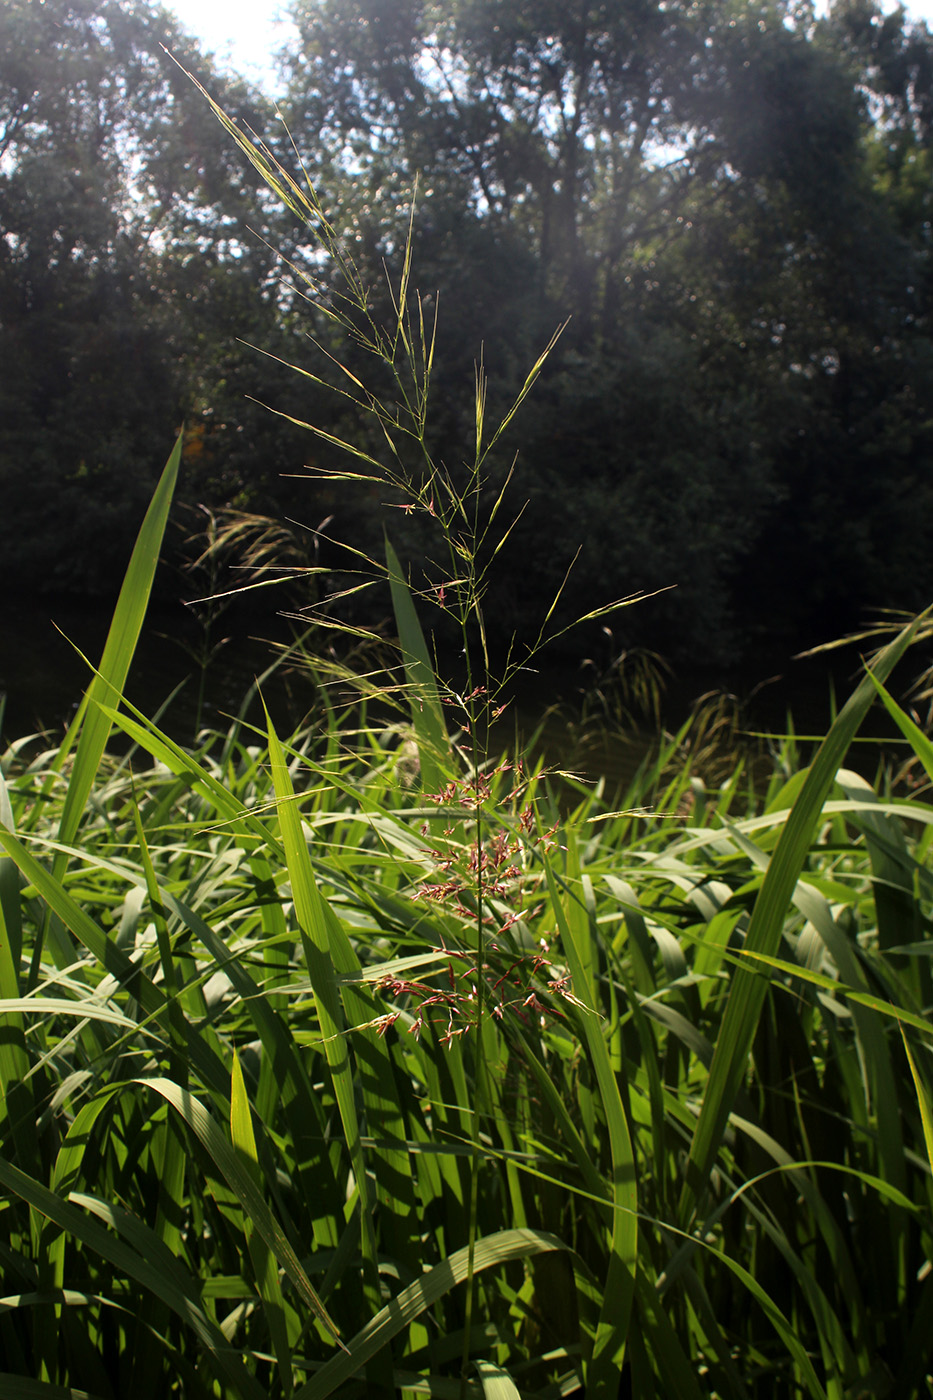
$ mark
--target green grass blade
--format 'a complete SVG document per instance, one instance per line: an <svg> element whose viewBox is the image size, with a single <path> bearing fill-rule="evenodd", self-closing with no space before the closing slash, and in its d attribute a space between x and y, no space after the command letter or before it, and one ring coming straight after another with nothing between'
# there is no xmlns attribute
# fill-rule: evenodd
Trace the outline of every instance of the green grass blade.
<svg viewBox="0 0 933 1400"><path fill-rule="evenodd" d="M637 1302L637 1325L642 1334L641 1340L648 1346L653 1355L656 1368L664 1387L662 1395L677 1396L677 1400L703 1400L703 1395L696 1377L694 1365L667 1313L664 1301L651 1281L639 1270L636 1286Z"/></svg>
<svg viewBox="0 0 933 1400"><path fill-rule="evenodd" d="M70 844L83 814L111 728L109 717L97 705L118 703L124 688L147 609L181 460L182 438L180 434L171 453L141 527L116 605L99 668L87 690L88 710L81 733L61 817L59 837L63 844Z"/></svg>
<svg viewBox="0 0 933 1400"><path fill-rule="evenodd" d="M440 793L446 781L445 766L449 763L450 747L436 680L424 636L397 556L390 542L386 539L386 556L393 607L410 695L412 719L420 758L422 787L425 792Z"/></svg>
<svg viewBox="0 0 933 1400"><path fill-rule="evenodd" d="M354 1076L343 1011L336 982L336 970L330 942L331 924L325 902L317 886L292 780L282 747L267 712L269 752L283 843L299 929L315 1002L325 1054L332 1078L349 1161L360 1197L363 1228L363 1250L366 1263L364 1285L372 1302L379 1298L376 1238L373 1219L374 1207L357 1115Z"/></svg>
<svg viewBox="0 0 933 1400"><path fill-rule="evenodd" d="M584 960L565 910L550 861L544 863L552 906L572 979L575 994L585 1006L580 1023L601 1098L609 1132L613 1178L613 1219L608 1270L593 1353L586 1380L588 1395L608 1400L617 1393L628 1331L638 1265L638 1198L634 1152L624 1109L595 1006L587 1004L589 982Z"/></svg>
<svg viewBox="0 0 933 1400"><path fill-rule="evenodd" d="M144 1012L163 1021L166 1039L171 1040L170 1004L165 995L76 902L60 882L9 832L0 829L0 844L53 912L110 975L136 999ZM187 1050L192 1065L206 1084L226 1095L229 1076L210 1048L204 1036L186 1023Z"/></svg>
<svg viewBox="0 0 933 1400"><path fill-rule="evenodd" d="M403 1290L368 1323L347 1345L346 1352L332 1357L310 1381L295 1393L294 1400L323 1400L356 1374L394 1337L459 1284L467 1279L470 1249L464 1246ZM476 1241L473 1273L554 1250L563 1250L567 1247L554 1236L535 1230L506 1230Z"/></svg>
<svg viewBox="0 0 933 1400"><path fill-rule="evenodd" d="M319 1148L324 1126L316 1099L288 1030L238 959L232 956L222 937L173 894L159 886L156 900L179 919L209 952L216 967L225 971L247 1007L275 1074L297 1155L297 1164L326 1214L321 1218L322 1244L336 1246L337 1236L326 1215L342 1215L328 1155ZM176 1019L173 1004L69 896L69 895L15 838L0 831L0 848L9 840L18 865L62 920L120 984L130 989L148 1016L159 1017L170 1040L173 1027L183 1029L187 1056L201 1079L213 1091L225 1097L229 1084L228 1073L204 1039L184 1018ZM120 878L147 892L149 887L145 874L114 868Z"/></svg>
<svg viewBox="0 0 933 1400"><path fill-rule="evenodd" d="M779 838L752 913L745 945L747 952L775 956L780 943L784 919L811 844L813 831L836 774L875 694L874 676L883 681L911 643L919 623L915 620L877 656L872 668L834 721L816 756ZM709 1080L693 1138L680 1203L681 1220L688 1220L702 1196L745 1073L769 981L757 969L739 969L734 973L710 1071Z"/></svg>
<svg viewBox="0 0 933 1400"><path fill-rule="evenodd" d="M30 1379L0 1371L0 1392L6 1400L102 1400L102 1397L86 1390L57 1385L47 1382Z"/></svg>
<svg viewBox="0 0 933 1400"><path fill-rule="evenodd" d="M20 1165L27 1170L36 1172L38 1165L38 1146L35 1129L36 1113L32 1081L29 1073L31 1062L25 1039L25 1023L23 1015L11 1010L4 1015L0 1045L0 1126L7 1119ZM7 854L0 856L0 998L13 1003L21 994L20 965L22 953L22 925L18 867ZM0 772L0 826L10 832L14 830L13 812L5 780Z"/></svg>
<svg viewBox="0 0 933 1400"><path fill-rule="evenodd" d="M81 705L86 707L59 825L59 840L65 845L71 844L83 815L111 730L111 721L100 705L119 703L146 614L181 459L183 437L179 435L156 489L137 538L112 619L99 668L92 679ZM55 961L65 967L71 959L71 950L53 918L47 931ZM54 874L60 879L68 859L59 853L54 864Z"/></svg>
<svg viewBox="0 0 933 1400"><path fill-rule="evenodd" d="M484 1400L521 1400L520 1393L508 1373L492 1363L484 1360L478 1360L473 1363L480 1377Z"/></svg>
<svg viewBox="0 0 933 1400"><path fill-rule="evenodd" d="M239 822L266 845L272 843L271 834L258 815L252 812L194 757L163 733L149 721L140 722L102 703L100 707L107 719L119 727L158 762L163 763L177 776L189 783L193 790L215 807L219 818ZM282 854L273 844L274 853Z"/></svg>
<svg viewBox="0 0 933 1400"><path fill-rule="evenodd" d="M325 1120L285 1019L276 1013L266 996L237 958L232 957L222 937L181 901L163 890L160 895L165 904L208 950L217 968L223 970L246 1007L264 1050L263 1067L272 1079L290 1131L296 1171L304 1181L306 1192L316 1200L321 1212L315 1223L315 1237L322 1246L335 1247L338 1239L343 1197L338 1190L330 1159L323 1145Z"/></svg>
<svg viewBox="0 0 933 1400"><path fill-rule="evenodd" d="M246 1215L246 1233L248 1246L270 1332L273 1348L279 1364L279 1375L286 1400L292 1393L291 1349L285 1303L279 1282L275 1256L264 1240L252 1216ZM238 1056L234 1052L231 1080L230 1128L232 1145L240 1157L245 1171L259 1190L261 1181L258 1157L250 1107Z"/></svg>
<svg viewBox="0 0 933 1400"><path fill-rule="evenodd" d="M0 856L0 928L2 932L2 952L0 958L0 995L14 996L20 993L19 968L22 951L22 920L18 873L13 862L7 856ZM16 828L8 786L0 770L0 826L13 833Z"/></svg>
<svg viewBox="0 0 933 1400"><path fill-rule="evenodd" d="M901 1032L906 1053L918 1100L928 1160L933 1172L933 1099L920 1074L915 1058L902 1027Z"/></svg>
<svg viewBox="0 0 933 1400"><path fill-rule="evenodd" d="M295 1252L265 1202L255 1179L202 1104L186 1090L166 1079L138 1079L134 1081L162 1095L196 1135L240 1203L246 1215L278 1262L299 1296L334 1338L339 1341L339 1332L309 1280Z"/></svg>
<svg viewBox="0 0 933 1400"><path fill-rule="evenodd" d="M23 1200L56 1225L68 1236L80 1242L114 1266L126 1278L133 1279L169 1306L197 1335L201 1343L212 1355L218 1368L225 1374L235 1393L247 1400L269 1400L262 1388L246 1370L240 1357L227 1342L220 1330L191 1298L181 1291L174 1279L69 1202L63 1200L38 1182L0 1158L0 1184L9 1192ZM97 1203L99 1209L106 1211L105 1203Z"/></svg>
<svg viewBox="0 0 933 1400"><path fill-rule="evenodd" d="M914 752L921 761L928 777L933 781L933 743L929 738L897 703L884 686L881 678L869 671L868 676L889 714L909 741Z"/></svg>

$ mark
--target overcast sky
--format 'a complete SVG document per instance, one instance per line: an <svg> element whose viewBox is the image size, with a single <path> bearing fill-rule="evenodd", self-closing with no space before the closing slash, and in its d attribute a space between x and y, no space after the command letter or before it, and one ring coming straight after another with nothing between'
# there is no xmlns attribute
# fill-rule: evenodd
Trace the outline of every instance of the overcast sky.
<svg viewBox="0 0 933 1400"><path fill-rule="evenodd" d="M286 0L163 0L168 8L176 13L184 26L198 37L206 48L235 70L273 89L272 52L283 43L288 33L288 24L279 18ZM905 6L912 17L925 19L933 29L933 0L910 0ZM892 9L894 5L887 2L883 8Z"/></svg>

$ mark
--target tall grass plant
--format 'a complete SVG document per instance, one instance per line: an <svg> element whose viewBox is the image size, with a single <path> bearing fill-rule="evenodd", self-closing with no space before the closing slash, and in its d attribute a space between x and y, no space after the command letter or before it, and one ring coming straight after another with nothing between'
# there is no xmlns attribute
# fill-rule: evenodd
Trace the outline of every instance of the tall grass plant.
<svg viewBox="0 0 933 1400"><path fill-rule="evenodd" d="M887 689L892 669L930 622L913 620L876 656L807 768L783 754L763 792L738 769L712 789L689 764L654 756L621 795L486 750L489 724L518 668L532 663L557 614L491 678L483 617L490 561L508 542L504 470L491 454L541 369L538 362L504 422L487 431L483 371L477 373L475 444L464 468L447 471L425 447L433 345L405 256L388 328L373 318L368 293L317 203L248 134L226 125L343 271L346 294L322 305L394 381L391 405L344 370L341 390L379 427L383 455L328 438L359 476L437 528L438 561L430 578L415 583L389 543L377 571L391 598L399 641L398 673L379 701L397 705L398 723L368 722L328 699L323 721L285 737L238 720L184 748L121 697L152 582L180 452L177 445L145 522L87 699L65 739L38 752L20 742L4 754L0 787L0 1183L2 1393L8 1397L257 1397L320 1400L329 1395L795 1397L930 1395L931 1248L930 807L848 771L845 757L871 705L884 705L933 779L933 747ZM430 601L455 620L464 650L463 675L445 685L418 613ZM107 750L114 729L130 744L119 758ZM340 666L317 679L348 681Z"/></svg>

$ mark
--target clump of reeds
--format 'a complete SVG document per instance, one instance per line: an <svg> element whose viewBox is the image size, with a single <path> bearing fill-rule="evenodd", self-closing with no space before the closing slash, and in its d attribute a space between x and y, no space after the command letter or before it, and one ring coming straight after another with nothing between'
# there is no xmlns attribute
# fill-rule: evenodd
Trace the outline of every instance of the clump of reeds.
<svg viewBox="0 0 933 1400"><path fill-rule="evenodd" d="M734 774L700 802L690 766L659 753L610 811L600 792L567 778L559 800L540 768L486 752L488 724L516 670L546 642L551 621L492 678L483 626L488 557L506 541L504 478L493 473L482 372L477 377L475 444L459 479L432 461L424 444L433 348L405 258L388 328L370 317L367 293L318 206L247 133L232 129L246 152L345 269L348 301L328 304L394 379L392 409L347 375L342 390L381 425L384 457L330 441L407 509L425 512L445 550L431 579L413 584L390 546L374 568L390 590L401 650L393 701L407 710L407 725L365 723L326 705L324 723L287 738L237 722L185 749L122 699L181 456L177 445L140 535L104 654L70 733L29 762L18 745L4 756L0 794L1 1248L7 1285L0 1318L4 1394L320 1399L329 1395L617 1396L740 1397L928 1394L931 1289L930 808L881 795L842 765L863 716L879 697L931 776L933 746L883 687L893 665L929 622L911 622L880 652L807 768L777 766L763 797ZM417 616L417 598L452 614L464 643L465 678L444 686ZM114 726L134 745L121 759L107 755Z"/></svg>

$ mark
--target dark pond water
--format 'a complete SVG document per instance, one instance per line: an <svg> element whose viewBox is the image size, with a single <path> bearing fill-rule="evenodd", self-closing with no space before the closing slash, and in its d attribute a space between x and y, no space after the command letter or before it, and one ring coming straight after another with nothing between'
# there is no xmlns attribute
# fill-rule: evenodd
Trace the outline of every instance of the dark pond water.
<svg viewBox="0 0 933 1400"><path fill-rule="evenodd" d="M192 740L199 724L220 725L226 715L235 714L254 679L262 675L276 656L275 643L284 644L292 638L290 629L280 618L260 619L254 629L252 617L226 618L208 633L193 613L182 605L151 608L127 682L127 698L152 718L166 704L162 724L180 742ZM0 694L5 694L4 741L36 731L60 733L72 716L91 675L81 653L93 664L99 663L111 621L111 608L56 600L7 610L0 624ZM287 676L274 678L263 690L277 723L296 724L314 703L313 684L294 669ZM250 717L256 720L262 706L257 701ZM205 667L201 663L212 649L216 653Z"/></svg>
<svg viewBox="0 0 933 1400"><path fill-rule="evenodd" d="M225 617L209 637L192 612L180 605L155 607L149 615L127 687L128 698L153 718L175 693L159 722L181 742L191 741L199 724L218 725L237 711L252 681L268 667L279 644L288 643L294 629L273 614ZM39 731L59 734L71 717L90 676L79 652L98 662L110 622L110 608L70 604L66 599L5 609L0 625L0 693L6 695L3 742ZM778 652L737 659L734 665L667 678L660 706L665 727L677 728L703 693L723 692L736 698L740 730L781 734L792 711L797 734L821 736L831 718L833 693L841 706L858 678L858 652L854 650L800 661ZM523 679L495 734L497 742L522 744L540 727L539 743L551 764L568 766L590 778L604 775L614 788L633 773L652 745L654 728L633 716L625 734L601 721L606 712L595 689L593 671L555 663ZM290 666L267 682L262 690L277 725L287 732L314 708L316 689L306 670ZM852 761L870 776L878 762L879 744L896 754L896 741L883 715L871 715ZM195 657L230 635L203 674ZM611 686L602 693L610 711L618 714L620 699ZM261 724L261 706L256 702L247 718ZM905 671L900 688L911 678Z"/></svg>

